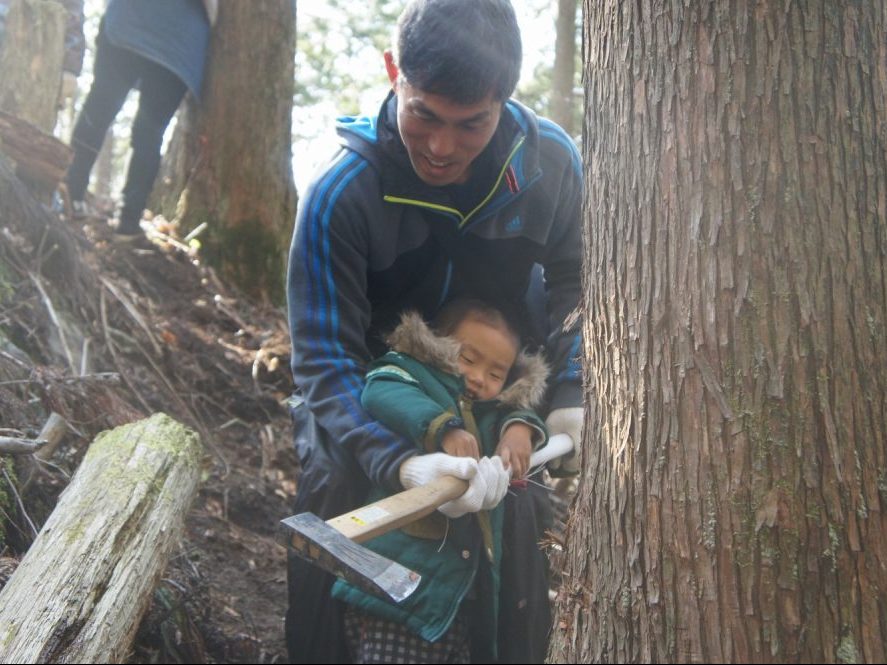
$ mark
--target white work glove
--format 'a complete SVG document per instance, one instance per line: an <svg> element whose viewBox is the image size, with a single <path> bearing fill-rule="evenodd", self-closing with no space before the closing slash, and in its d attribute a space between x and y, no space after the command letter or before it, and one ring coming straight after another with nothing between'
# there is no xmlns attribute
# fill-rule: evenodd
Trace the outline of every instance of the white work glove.
<svg viewBox="0 0 887 665"><path fill-rule="evenodd" d="M578 475L580 469L578 452L582 442L582 433L584 422L584 411L582 407L570 407L556 409L550 413L546 421L549 437L559 434L568 434L575 444L572 452L548 463L549 472L555 477L570 477Z"/></svg>
<svg viewBox="0 0 887 665"><path fill-rule="evenodd" d="M484 475L486 486L486 493L481 508L483 510L490 510L497 506L505 496L510 482L511 476L510 471L505 469L502 459L498 455L491 458L485 457L479 460L478 465L478 475Z"/></svg>
<svg viewBox="0 0 887 665"><path fill-rule="evenodd" d="M478 474L478 462L472 458L451 456L443 452L412 456L400 465L399 476L402 485L407 489L427 484L443 476L453 476L469 481L469 487L462 496L439 507L438 511L453 519L460 517L467 513L481 511L487 492L486 480L487 474Z"/></svg>

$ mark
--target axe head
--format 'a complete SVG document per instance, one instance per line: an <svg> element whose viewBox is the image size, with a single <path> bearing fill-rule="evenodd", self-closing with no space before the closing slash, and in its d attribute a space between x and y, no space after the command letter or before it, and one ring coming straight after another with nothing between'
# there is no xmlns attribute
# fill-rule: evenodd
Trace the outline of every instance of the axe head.
<svg viewBox="0 0 887 665"><path fill-rule="evenodd" d="M419 574L354 542L312 513L302 513L280 521L280 532L285 542L302 558L326 571L346 580L366 591L399 602L410 596L418 586L422 578Z"/></svg>

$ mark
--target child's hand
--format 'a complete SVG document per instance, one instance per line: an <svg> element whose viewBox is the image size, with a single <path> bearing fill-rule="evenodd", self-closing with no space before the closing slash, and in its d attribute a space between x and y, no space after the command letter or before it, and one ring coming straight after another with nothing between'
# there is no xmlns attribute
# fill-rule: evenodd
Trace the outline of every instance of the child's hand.
<svg viewBox="0 0 887 665"><path fill-rule="evenodd" d="M520 479L527 473L532 452L532 437L534 430L529 426L523 423L513 423L507 427L501 438L495 453L500 456L506 469L511 469L513 479Z"/></svg>
<svg viewBox="0 0 887 665"><path fill-rule="evenodd" d="M476 460L479 459L479 447L476 438L466 430L458 428L447 430L441 441L442 450L448 454L458 457L470 457Z"/></svg>

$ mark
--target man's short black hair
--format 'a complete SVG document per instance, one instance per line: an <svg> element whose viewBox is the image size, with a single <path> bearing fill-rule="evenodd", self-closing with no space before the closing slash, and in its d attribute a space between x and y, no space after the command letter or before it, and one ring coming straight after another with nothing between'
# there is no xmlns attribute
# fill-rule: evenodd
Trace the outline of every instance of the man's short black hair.
<svg viewBox="0 0 887 665"><path fill-rule="evenodd" d="M506 101L515 89L520 73L522 50L520 32L510 0L412 0L401 15L398 23L396 60L401 74L410 85L422 91L441 95L459 104L476 104L491 93L496 101Z"/></svg>

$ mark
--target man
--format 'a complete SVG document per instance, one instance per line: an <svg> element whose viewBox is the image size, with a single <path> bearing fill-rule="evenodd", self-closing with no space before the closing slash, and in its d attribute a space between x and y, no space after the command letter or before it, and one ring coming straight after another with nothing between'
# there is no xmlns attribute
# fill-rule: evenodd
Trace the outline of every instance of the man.
<svg viewBox="0 0 887 665"><path fill-rule="evenodd" d="M401 490L400 466L415 455L415 445L372 420L359 405L366 363L384 350L383 335L395 327L400 311L413 308L429 320L443 304L458 296L490 301L532 323L554 369L548 402L550 432L568 432L579 445L582 422L578 324L565 330L565 321L579 303L582 241L580 235L581 169L576 147L562 130L509 99L518 81L521 59L520 32L509 0L411 0L398 22L397 53L386 52L384 60L392 88L377 117L342 118L338 124L343 146L310 187L301 202L289 261L288 298L296 395L293 408L294 441L302 466L295 511L310 511L326 519L361 504L368 481ZM544 558L535 546L538 526L529 492L506 499L506 534L501 603L500 661L530 662L544 658L549 619ZM291 558L287 642L292 662L346 662L340 606L328 599L332 578ZM479 474L470 483L484 482Z"/></svg>

